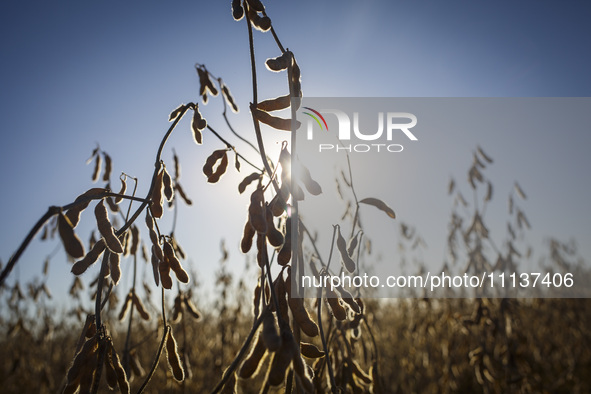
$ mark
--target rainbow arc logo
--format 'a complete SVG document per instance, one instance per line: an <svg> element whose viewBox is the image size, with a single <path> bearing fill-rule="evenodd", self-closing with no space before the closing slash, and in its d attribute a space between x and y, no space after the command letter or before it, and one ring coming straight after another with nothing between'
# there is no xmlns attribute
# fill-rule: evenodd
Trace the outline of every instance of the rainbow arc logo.
<svg viewBox="0 0 591 394"><path fill-rule="evenodd" d="M323 129L322 124L318 118L319 117L322 121L323 122L326 129L328 132L328 128L327 123L322 115L317 111L309 107L302 107L305 109L310 111L314 113L315 114L313 114L309 112L302 112L305 114L311 117L317 122L321 129L322 130Z"/></svg>

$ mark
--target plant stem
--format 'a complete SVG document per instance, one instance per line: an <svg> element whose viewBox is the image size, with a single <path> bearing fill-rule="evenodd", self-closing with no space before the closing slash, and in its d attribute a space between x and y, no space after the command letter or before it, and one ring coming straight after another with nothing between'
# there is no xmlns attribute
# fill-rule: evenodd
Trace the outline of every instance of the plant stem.
<svg viewBox="0 0 591 394"><path fill-rule="evenodd" d="M171 328L170 326L166 325L164 330L162 339L161 339L159 347L151 369L146 379L136 394L142 394L149 382L153 376L159 363L162 352L168 333Z"/></svg>

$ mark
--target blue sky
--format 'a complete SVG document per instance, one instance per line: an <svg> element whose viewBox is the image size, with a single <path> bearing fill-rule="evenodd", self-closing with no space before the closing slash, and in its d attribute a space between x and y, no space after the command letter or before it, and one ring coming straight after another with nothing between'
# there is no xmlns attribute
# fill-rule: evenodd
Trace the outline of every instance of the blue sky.
<svg viewBox="0 0 591 394"><path fill-rule="evenodd" d="M2 135L0 150L3 219L0 228L0 257L4 263L48 205L64 205L91 186L91 168L83 164L97 143L114 158L114 177L122 171L140 178L139 194L145 193L157 145L168 124L168 113L181 103L197 100L198 82L193 66L195 62L205 63L210 71L226 80L242 110L233 120L243 135L252 136L247 103L251 100L248 46L245 23L232 21L229 0L205 2L174 1L83 2L65 1L2 2L0 16L0 128ZM266 0L267 11L284 45L295 53L302 69L304 94L314 96L455 97L590 97L591 87L589 46L591 39L591 6L582 1L504 1L486 2L464 1L305 1L291 2ZM553 158L528 149L528 140L512 145L491 136L470 135L465 145L450 140L448 148L454 158L430 187L414 182L407 184L419 195L436 194L443 205L441 214L432 219L417 217L415 221L430 245L439 234L426 228L432 221L444 229L450 205L445 188L450 175L463 180L476 141L497 160L499 183L510 187L516 178L532 196L530 220L540 225L537 236L578 237L583 252L590 234L587 202L591 197L588 173L590 165L586 130L577 130L565 140L540 138L538 144L557 144ZM178 151L183 167L182 183L198 206L181 210L179 240L191 254L204 283L217 266L219 238L227 238L236 265L243 261L231 240L239 236L245 216L246 199L232 197L240 175L225 176L221 185L208 186L199 171L208 153L223 146L210 136L202 147L193 146L186 121L170 143L164 159L170 163L172 146ZM285 94L284 77L263 71L262 60L278 54L269 34L256 34L262 97ZM18 272L22 280L40 272L43 259L54 246L36 241L24 255ZM61 253L52 260L51 285L72 283ZM219 115L222 103L216 99L201 109L212 125L227 134ZM416 161L432 167L439 165L417 156ZM404 202L391 203L404 216ZM91 213L82 218L91 226ZM210 208L223 201L224 209ZM249 153L248 148L236 143L240 150ZM537 217L548 213L552 220Z"/></svg>

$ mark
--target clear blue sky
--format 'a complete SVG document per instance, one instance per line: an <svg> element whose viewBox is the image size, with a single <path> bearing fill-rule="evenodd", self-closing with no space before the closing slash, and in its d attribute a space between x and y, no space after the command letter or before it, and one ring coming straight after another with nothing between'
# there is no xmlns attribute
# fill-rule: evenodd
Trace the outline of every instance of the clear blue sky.
<svg viewBox="0 0 591 394"><path fill-rule="evenodd" d="M0 154L3 220L0 226L0 257L4 263L48 206L68 203L90 186L91 167L83 165L97 142L114 158L114 177L122 171L140 177L140 195L145 192L157 145L168 125L167 114L181 103L197 100L198 81L193 68L194 62L205 63L213 73L224 78L242 108L234 122L245 135L252 136L246 104L251 100L248 49L245 21L233 22L229 1L19 2L10 0L0 5L0 128L2 135ZM515 97L543 96L582 97L591 95L590 57L588 49L591 42L591 6L582 1L444 1L268 1L264 3L281 39L296 55L302 69L304 94L312 96ZM474 133L462 144L449 140L452 161L431 164L429 156L416 160L439 170L432 184L410 183L417 195L434 194L443 207L435 218L405 217L404 195L392 204L401 217L418 227L430 245L436 245L444 234L428 227L445 229L450 204L445 187L451 175L463 180L477 141L497 160L497 179L509 189L517 178L532 197L525 206L539 238L554 235L564 239L575 235L589 258L588 240L590 235L588 202L591 198L588 171L590 167L588 130L578 130L557 146L550 158L524 140L509 148L506 141ZM226 237L237 265L244 261L234 246L245 216L246 199L227 198L241 177L228 175L219 186L207 185L199 171L208 153L223 146L209 136L204 146L193 146L186 121L171 142L164 158L170 163L170 147L175 147L183 165L182 182L198 207L181 210L179 240L191 254L204 283L217 266L219 238ZM277 55L270 35L255 34L264 87L261 96L274 96L286 93L283 79L262 70L262 59ZM15 273L23 279L40 272L42 260L55 246L34 242ZM72 282L61 253L52 262L51 281L55 293ZM201 110L213 126L226 131L218 116L222 105L217 99ZM212 212L211 206L226 198L226 208ZM87 213L82 219L91 225L92 215ZM206 226L207 232L192 231ZM556 143L541 139L538 144Z"/></svg>

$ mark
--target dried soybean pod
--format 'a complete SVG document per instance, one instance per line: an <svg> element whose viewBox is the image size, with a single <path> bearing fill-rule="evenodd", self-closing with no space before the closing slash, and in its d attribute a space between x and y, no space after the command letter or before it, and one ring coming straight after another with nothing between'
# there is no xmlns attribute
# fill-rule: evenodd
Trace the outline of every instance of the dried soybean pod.
<svg viewBox="0 0 591 394"><path fill-rule="evenodd" d="M362 299L358 297L356 297L355 300L358 305L359 305L360 309L360 313L363 313L364 311L364 304Z"/></svg>
<svg viewBox="0 0 591 394"><path fill-rule="evenodd" d="M111 358L112 362L117 378L118 385L121 393L129 394L130 390L129 383L125 371L117 354L111 342L110 346L111 350Z"/></svg>
<svg viewBox="0 0 591 394"><path fill-rule="evenodd" d="M291 258L292 247L291 243L291 216L286 221L285 228L286 226L286 233L284 239L284 243L277 257L277 261L280 265L284 266L288 264Z"/></svg>
<svg viewBox="0 0 591 394"><path fill-rule="evenodd" d="M186 257L186 256L183 250L179 244L177 243L176 239L172 239L172 245L175 252L181 259L185 259Z"/></svg>
<svg viewBox="0 0 591 394"><path fill-rule="evenodd" d="M198 145L202 145L202 131L207 125L207 123L200 113L197 104L194 109L194 112L191 124L191 126L193 133L194 140Z"/></svg>
<svg viewBox="0 0 591 394"><path fill-rule="evenodd" d="M127 295L125 300L123 304L120 312L118 316L118 318L121 322L124 319L131 303L132 303L132 294L130 291Z"/></svg>
<svg viewBox="0 0 591 394"><path fill-rule="evenodd" d="M117 285L119 281L121 276L120 261L120 255L115 253L110 253L109 258L111 278L115 286L116 285Z"/></svg>
<svg viewBox="0 0 591 394"><path fill-rule="evenodd" d="M185 305L186 309L189 313L195 320L200 320L201 316L196 307L190 299L186 296L182 298Z"/></svg>
<svg viewBox="0 0 591 394"><path fill-rule="evenodd" d="M249 219L250 223L255 230L259 233L267 233L267 228L266 221L264 215L264 193L263 189L260 184L259 186L251 195L249 209Z"/></svg>
<svg viewBox="0 0 591 394"><path fill-rule="evenodd" d="M254 292L253 302L254 316L259 316L260 304L261 295L262 291L260 281L258 281L256 286Z"/></svg>
<svg viewBox="0 0 591 394"><path fill-rule="evenodd" d="M293 367L294 373L295 371L296 378L303 387L303 392L311 393L315 392L313 383L309 373L308 372L308 366L304 362L300 353L300 349L294 339L293 344L294 350Z"/></svg>
<svg viewBox="0 0 591 394"><path fill-rule="evenodd" d="M353 256L355 250L358 244L358 238L359 234L358 232L355 236L350 239L347 245L347 252L349 256Z"/></svg>
<svg viewBox="0 0 591 394"><path fill-rule="evenodd" d="M258 369L261 361L266 351L262 336L258 334L255 344L252 348L250 352L242 364L238 373L239 377L243 379L247 379L254 375Z"/></svg>
<svg viewBox="0 0 591 394"><path fill-rule="evenodd" d="M337 286L336 289L340 295L343 301L348 304L355 313L359 314L361 313L361 309L357 303L353 298L352 294L341 286Z"/></svg>
<svg viewBox="0 0 591 394"><path fill-rule="evenodd" d="M372 383L372 379L369 375L364 372L355 360L351 360L352 373L365 383L367 384L371 384Z"/></svg>
<svg viewBox="0 0 591 394"><path fill-rule="evenodd" d="M282 343L280 348L273 356L267 377L267 381L270 386L280 386L284 381L286 372L295 355L294 348L295 341L291 332L289 329L281 329L281 337Z"/></svg>
<svg viewBox="0 0 591 394"><path fill-rule="evenodd" d="M96 322L94 319L94 315L88 315L87 318L86 325L87 323L88 325L86 330L85 335L86 338L91 338L96 335L97 332L96 327ZM88 318L92 319L91 323L89 325L88 322Z"/></svg>
<svg viewBox="0 0 591 394"><path fill-rule="evenodd" d="M267 59L265 63L267 67L270 71L278 72L287 69L291 60L291 56L290 52L284 52L280 57Z"/></svg>
<svg viewBox="0 0 591 394"><path fill-rule="evenodd" d="M119 208L112 197L105 197L105 201L107 202L107 206L108 205L110 210L115 213L119 211Z"/></svg>
<svg viewBox="0 0 591 394"><path fill-rule="evenodd" d="M131 235L129 230L127 230L118 237L124 249L123 257L127 257L129 255L130 251L131 240L130 239Z"/></svg>
<svg viewBox="0 0 591 394"><path fill-rule="evenodd" d="M131 226L131 233L130 231L131 236L131 240L130 244L129 253L134 256L135 256L140 243L140 239L139 230L138 228L135 224Z"/></svg>
<svg viewBox="0 0 591 394"><path fill-rule="evenodd" d="M113 390L118 386L117 377L112 361L111 349L108 349L107 353L108 357L105 361L106 379L108 385L111 390Z"/></svg>
<svg viewBox="0 0 591 394"><path fill-rule="evenodd" d="M184 191L181 186L177 181L175 184L175 189L179 194L183 200L184 200L187 205L192 205L192 200L189 199L184 192Z"/></svg>
<svg viewBox="0 0 591 394"><path fill-rule="evenodd" d="M95 352L92 356L84 366L80 374L79 379L79 394L90 394L91 392L92 386L96 371L97 363L97 355Z"/></svg>
<svg viewBox="0 0 591 394"><path fill-rule="evenodd" d="M158 267L160 275L160 279L163 287L166 289L171 289L172 287L172 279L170 275L170 266L168 261L166 260L161 260L159 263Z"/></svg>
<svg viewBox="0 0 591 394"><path fill-rule="evenodd" d="M337 236L337 247L341 255L341 260L345 268L350 272L354 272L356 267L354 262L349 255L347 251L346 243L344 239L341 234L340 227L338 227Z"/></svg>
<svg viewBox="0 0 591 394"><path fill-rule="evenodd" d="M288 304L292 312L293 317L298 323L303 332L310 337L314 337L319 334L319 330L317 325L310 317L305 307L303 298L293 298L291 295L291 274L288 268L288 274L285 281L286 292L288 297Z"/></svg>
<svg viewBox="0 0 591 394"><path fill-rule="evenodd" d="M78 353L75 357L73 362L67 373L67 383L69 384L76 380L80 375L83 368L92 357L94 355L95 355L98 349L98 338L96 335L86 341Z"/></svg>
<svg viewBox="0 0 591 394"><path fill-rule="evenodd" d="M147 321L150 320L150 316L148 312L146 311L145 307L141 301L134 292L133 294L132 292L132 301L141 317L143 319Z"/></svg>
<svg viewBox="0 0 591 394"><path fill-rule="evenodd" d="M186 271L182 267L178 259L170 242L166 240L163 248L164 258L168 263L170 267L174 272L180 282L185 283L189 283L189 277Z"/></svg>
<svg viewBox="0 0 591 394"><path fill-rule="evenodd" d="M275 323L275 318L271 311L267 310L263 319L263 326L261 334L263 339L264 344L267 350L271 352L277 351L281 346L281 338L278 333Z"/></svg>
<svg viewBox="0 0 591 394"><path fill-rule="evenodd" d="M279 321L284 320L286 323L289 319L288 312L288 304L286 298L286 288L282 273L281 272L276 280L274 288L278 301L279 306L279 310L277 313L277 317Z"/></svg>
<svg viewBox="0 0 591 394"><path fill-rule="evenodd" d="M263 254L266 250L266 246L265 235L261 233L257 233L257 262L259 266L259 267L263 268L265 265L264 254Z"/></svg>
<svg viewBox="0 0 591 394"><path fill-rule="evenodd" d="M123 174L120 178L121 183L121 187L118 193L120 195L124 195L126 191L127 186L126 183L126 176L124 175ZM115 201L116 204L119 204L123 199L124 198L120 196L116 196L114 201Z"/></svg>
<svg viewBox="0 0 591 394"><path fill-rule="evenodd" d="M254 27L258 30L265 32L269 30L271 26L271 21L269 17L267 16L260 16L256 11L249 7L248 12L248 16L253 26Z"/></svg>
<svg viewBox="0 0 591 394"><path fill-rule="evenodd" d="M205 70L203 70L201 66L196 66L196 70L198 74L200 82L200 88L199 93L202 97L203 98L203 102L206 103L207 101L207 96L206 92L207 88L207 82L208 78L207 73Z"/></svg>
<svg viewBox="0 0 591 394"><path fill-rule="evenodd" d="M99 231L103 237L106 245L109 249L112 252L120 254L123 253L123 247L119 240L115 235L113 228L108 218L108 214L102 199L95 208L95 215Z"/></svg>
<svg viewBox="0 0 591 394"><path fill-rule="evenodd" d="M66 216L61 212L60 212L58 216L58 228L59 234L67 254L74 258L82 258L85 254L84 247L81 241L75 233L71 224Z"/></svg>
<svg viewBox="0 0 591 394"><path fill-rule="evenodd" d="M289 107L291 102L290 99L291 99L289 95L286 95L271 99L265 100L257 104L257 108L263 111L268 112L276 111L284 109Z"/></svg>
<svg viewBox="0 0 591 394"><path fill-rule="evenodd" d="M340 302L338 296L334 291L329 288L325 289L326 294L326 298L329 305L334 316L337 320L342 321L347 318L347 314L345 309Z"/></svg>
<svg viewBox="0 0 591 394"><path fill-rule="evenodd" d="M228 88L225 84L222 84L222 93L224 97L232 109L233 113L238 113L239 109L231 93Z"/></svg>
<svg viewBox="0 0 591 394"><path fill-rule="evenodd" d="M162 166L161 166L160 170L157 175L151 195L151 205L150 205L153 217L156 218L161 218L163 213L163 200L162 196L163 182L163 174L164 172Z"/></svg>
<svg viewBox="0 0 591 394"><path fill-rule="evenodd" d="M84 258L76 262L72 267L71 272L75 275L80 275L86 271L90 265L94 264L98 258L105 249L105 243L102 238L95 243L91 249Z"/></svg>
<svg viewBox="0 0 591 394"><path fill-rule="evenodd" d="M208 178L208 183L214 183L218 182L222 175L226 172L228 165L228 160L227 151L224 150L223 154L219 163L216 169Z"/></svg>
<svg viewBox="0 0 591 394"><path fill-rule="evenodd" d="M278 193L274 197L269 204L271 208L273 215L277 217L282 215L285 211L286 207L290 194L289 183L284 179ZM283 169L284 173L287 170ZM283 173L281 178L284 178Z"/></svg>
<svg viewBox="0 0 591 394"><path fill-rule="evenodd" d="M395 213L392 208L389 207L386 203L381 200L376 198L369 197L361 200L358 202L366 204L371 205L381 210L387 214L390 218L395 219Z"/></svg>
<svg viewBox="0 0 591 394"><path fill-rule="evenodd" d="M260 179L262 174L255 172L249 175L242 180L238 186L238 190L241 195L245 190L247 186L256 180Z"/></svg>
<svg viewBox="0 0 591 394"><path fill-rule="evenodd" d="M322 189L320 185L314 180L311 177L310 172L307 167L303 166L305 165L300 164L301 174L301 179L309 193L316 196L322 193Z"/></svg>
<svg viewBox="0 0 591 394"><path fill-rule="evenodd" d="M244 15L244 10L241 4L241 0L233 0L232 3L232 8L233 18L237 21L241 20Z"/></svg>
<svg viewBox="0 0 591 394"><path fill-rule="evenodd" d="M184 371L182 367L179 355L177 350L177 346L172 331L172 329L169 325L166 341L166 347L168 363L171 368L173 375L175 379L180 382L184 380Z"/></svg>
<svg viewBox="0 0 591 394"><path fill-rule="evenodd" d="M301 342L300 345L300 350L302 355L308 358L319 358L324 357L325 353L317 348L314 344Z"/></svg>
<svg viewBox="0 0 591 394"><path fill-rule="evenodd" d="M105 169L103 177L103 182L108 182L110 178L110 176L112 169L112 161L110 156L105 152L103 152L103 154L105 161Z"/></svg>
<svg viewBox="0 0 591 394"><path fill-rule="evenodd" d="M282 233L278 230L276 228L273 221L273 215L269 206L267 206L266 209L267 238L269 242L272 246L277 247L281 246L284 242L284 238Z"/></svg>
<svg viewBox="0 0 591 394"><path fill-rule="evenodd" d="M209 73L206 82L207 87L213 97L218 95L218 93L217 89L209 77Z"/></svg>
<svg viewBox="0 0 591 394"><path fill-rule="evenodd" d="M153 245L152 248L151 262L153 270L153 274L156 286L159 286L159 267L160 261L156 255L154 251L155 247Z"/></svg>
<svg viewBox="0 0 591 394"><path fill-rule="evenodd" d="M243 234L241 241L241 250L243 253L247 253L251 249L254 236L256 232L252 225L251 225L249 220L247 220L244 227Z"/></svg>
<svg viewBox="0 0 591 394"><path fill-rule="evenodd" d="M291 193L293 198L298 201L303 201L305 198L304 192L298 184L294 182L292 185L292 193Z"/></svg>
<svg viewBox="0 0 591 394"><path fill-rule="evenodd" d="M177 323L179 322L183 312L182 303L183 295L180 293L175 297L174 302L172 315L171 322L173 323Z"/></svg>
<svg viewBox="0 0 591 394"><path fill-rule="evenodd" d="M130 353L130 358L129 358L131 370L133 374L141 378L145 375L145 371L142 367L136 352L132 350Z"/></svg>
<svg viewBox="0 0 591 394"><path fill-rule="evenodd" d="M97 182L99 178L101 163L102 165L102 159L100 154L97 154L95 158L95 165L92 176L92 180L93 182Z"/></svg>
<svg viewBox="0 0 591 394"><path fill-rule="evenodd" d="M218 149L220 150L216 150L207 158L205 163L203 167L203 172L205 176L209 179L214 173L213 166L214 168L215 163L221 159L225 156L226 156L226 149Z"/></svg>
<svg viewBox="0 0 591 394"><path fill-rule="evenodd" d="M167 171L165 165L163 168L163 177L164 197L165 195L167 201L172 201L174 194L172 183L172 180L169 173Z"/></svg>
<svg viewBox="0 0 591 394"><path fill-rule="evenodd" d="M181 105L171 112L169 116L169 122L175 120L180 114L182 112L186 109L187 106L185 104L181 104Z"/></svg>
<svg viewBox="0 0 591 394"><path fill-rule="evenodd" d="M251 111L255 119L270 126L271 127L280 130L287 131L291 131L291 126L292 120L288 118L282 118L271 115L264 111L260 110L253 106L251 106ZM295 129L297 130L300 126L300 122L296 120L295 123Z"/></svg>
<svg viewBox="0 0 591 394"><path fill-rule="evenodd" d="M150 211L148 208L146 211L146 217L145 221L147 226L149 230L149 234L152 244L152 251L156 256L159 260L165 260L159 243L159 239L154 227L154 220L150 215Z"/></svg>

